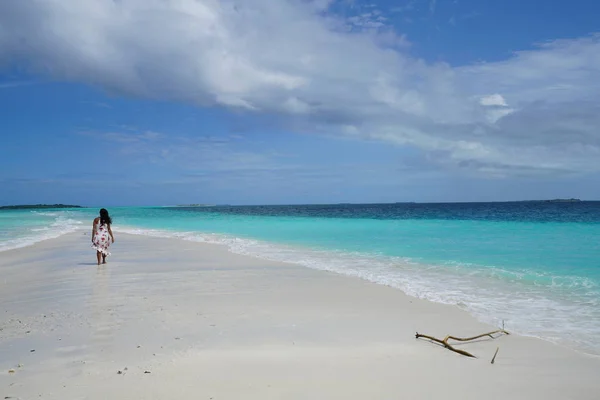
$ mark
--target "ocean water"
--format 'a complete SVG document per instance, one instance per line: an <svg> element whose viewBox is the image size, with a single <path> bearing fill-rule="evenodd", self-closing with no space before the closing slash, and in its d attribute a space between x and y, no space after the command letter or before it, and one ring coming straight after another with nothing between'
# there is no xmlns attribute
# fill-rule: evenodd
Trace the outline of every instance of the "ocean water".
<svg viewBox="0 0 600 400"><path fill-rule="evenodd" d="M0 252L11 249L23 247L33 244L39 241L58 237L64 234L76 231L83 223L81 213L74 212L66 210L49 210L0 210Z"/></svg>
<svg viewBox="0 0 600 400"><path fill-rule="evenodd" d="M461 307L482 321L499 326L504 322L507 329L520 334L539 337L589 353L600 355L600 219L600 202L553 203L524 202L516 203L333 205L279 206L113 208L109 210L114 220L114 231L161 237L177 237L188 240L224 244L233 252L274 260L291 262L314 268L353 276L397 288L412 296ZM79 229L88 229L97 209L71 209L34 211L0 211L0 251L29 244Z"/></svg>

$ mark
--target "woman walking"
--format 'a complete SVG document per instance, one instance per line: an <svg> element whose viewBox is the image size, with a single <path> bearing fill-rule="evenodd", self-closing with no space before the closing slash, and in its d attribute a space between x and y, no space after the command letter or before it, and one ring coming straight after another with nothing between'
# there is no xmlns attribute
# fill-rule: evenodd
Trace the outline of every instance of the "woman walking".
<svg viewBox="0 0 600 400"><path fill-rule="evenodd" d="M92 247L97 251L97 261L98 265L102 264L106 264L106 257L111 254L108 250L111 243L114 243L114 237L111 228L112 220L109 215L107 210L103 208L100 211L100 216L95 218L93 222L92 241Z"/></svg>

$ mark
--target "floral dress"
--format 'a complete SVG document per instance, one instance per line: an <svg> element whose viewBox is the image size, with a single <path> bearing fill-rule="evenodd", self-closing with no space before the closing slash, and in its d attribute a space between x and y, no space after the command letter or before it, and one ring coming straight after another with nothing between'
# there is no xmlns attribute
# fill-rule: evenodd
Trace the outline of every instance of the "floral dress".
<svg viewBox="0 0 600 400"><path fill-rule="evenodd" d="M93 239L92 247L99 252L106 256L110 256L110 252L108 251L111 241L110 235L107 224L101 224L99 221L97 224L96 233Z"/></svg>

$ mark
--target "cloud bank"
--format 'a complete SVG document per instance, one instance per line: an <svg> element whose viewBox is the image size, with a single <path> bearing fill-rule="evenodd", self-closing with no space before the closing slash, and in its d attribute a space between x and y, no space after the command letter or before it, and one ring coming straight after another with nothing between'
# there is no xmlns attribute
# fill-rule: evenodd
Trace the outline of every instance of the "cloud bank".
<svg viewBox="0 0 600 400"><path fill-rule="evenodd" d="M0 66L26 66L30 72L58 79L95 85L112 92L145 98L186 102L202 106L219 106L272 116L294 129L380 140L421 149L429 155L432 163L498 176L597 172L600 166L600 35L542 43L533 50L518 52L503 61L460 66L427 62L410 55L407 39L388 25L386 17L375 9L348 19L334 14L332 0L81 0L74 3L60 0L7 0L0 2Z"/></svg>

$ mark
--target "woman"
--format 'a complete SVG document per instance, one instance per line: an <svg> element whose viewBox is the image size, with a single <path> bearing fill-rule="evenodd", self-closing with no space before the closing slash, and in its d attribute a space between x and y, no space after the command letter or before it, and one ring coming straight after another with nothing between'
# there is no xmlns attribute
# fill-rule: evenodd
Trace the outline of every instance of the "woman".
<svg viewBox="0 0 600 400"><path fill-rule="evenodd" d="M106 264L106 257L111 254L108 250L112 240L114 244L114 237L111 228L112 220L109 215L107 210L103 208L100 211L100 216L95 218L93 222L92 241L92 246L97 252L97 261L99 266L101 263Z"/></svg>

